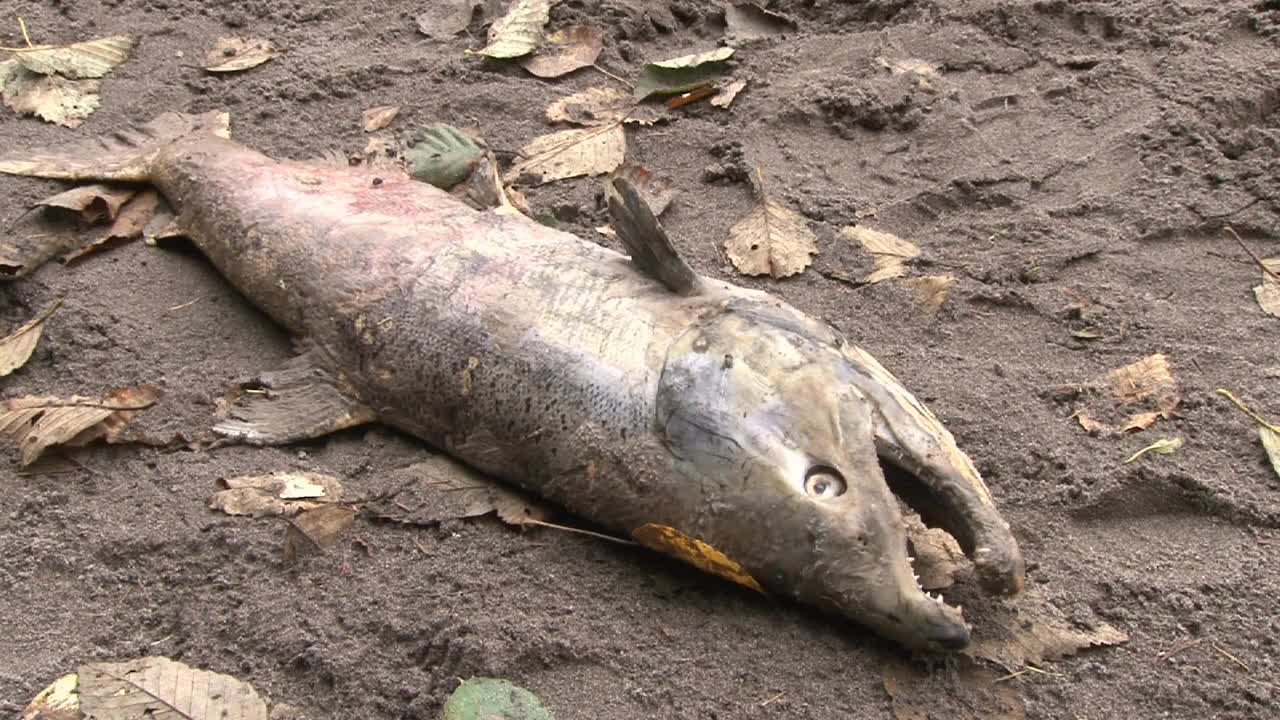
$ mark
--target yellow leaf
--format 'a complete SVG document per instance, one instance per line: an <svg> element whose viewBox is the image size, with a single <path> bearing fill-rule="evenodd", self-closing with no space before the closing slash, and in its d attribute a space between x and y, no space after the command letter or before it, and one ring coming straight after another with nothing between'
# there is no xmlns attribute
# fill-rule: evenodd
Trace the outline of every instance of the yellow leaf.
<svg viewBox="0 0 1280 720"><path fill-rule="evenodd" d="M270 41L259 38L219 38L213 49L207 52L205 69L210 72L222 73L246 70L262 64L276 57L278 53Z"/></svg>
<svg viewBox="0 0 1280 720"><path fill-rule="evenodd" d="M376 106L363 111L362 116L362 126L365 132L373 132L387 127L395 118L398 114L400 110L400 106Z"/></svg>
<svg viewBox="0 0 1280 720"><path fill-rule="evenodd" d="M859 225L843 227L841 234L849 240L858 242L872 257L875 269L862 280L866 284L873 284L906 275L906 261L918 257L921 253L917 246L894 235Z"/></svg>
<svg viewBox="0 0 1280 720"><path fill-rule="evenodd" d="M703 571L763 593L763 589L749 573L740 565L715 548L700 540L686 535L671 527L650 523L635 529L632 533L632 538L642 545L685 562Z"/></svg>
<svg viewBox="0 0 1280 720"><path fill-rule="evenodd" d="M613 171L624 162L626 150L626 133L619 121L604 126L569 129L537 137L520 149L524 159L512 166L503 177L508 182L513 182L526 175L538 177L541 183L585 175L597 175Z"/></svg>
<svg viewBox="0 0 1280 720"><path fill-rule="evenodd" d="M6 376L26 363L35 349L42 335L44 323L61 304L61 300L54 303L9 335L0 340L0 377Z"/></svg>
<svg viewBox="0 0 1280 720"><path fill-rule="evenodd" d="M494 58L505 59L514 58L526 55L537 49L543 38L543 29L549 20L551 0L515 0L505 15L493 23L489 32L487 45L479 51L466 51L470 54L479 54Z"/></svg>
<svg viewBox="0 0 1280 720"><path fill-rule="evenodd" d="M730 237L724 246L728 256L739 272L748 275L770 274L775 279L798 274L807 268L818 251L816 236L810 231L804 217L778 202L762 196L750 214L730 228Z"/></svg>
<svg viewBox="0 0 1280 720"><path fill-rule="evenodd" d="M14 58L31 72L46 75L58 74L70 79L101 78L126 60L133 43L129 36L114 36L106 38L61 46L42 45L14 51Z"/></svg>

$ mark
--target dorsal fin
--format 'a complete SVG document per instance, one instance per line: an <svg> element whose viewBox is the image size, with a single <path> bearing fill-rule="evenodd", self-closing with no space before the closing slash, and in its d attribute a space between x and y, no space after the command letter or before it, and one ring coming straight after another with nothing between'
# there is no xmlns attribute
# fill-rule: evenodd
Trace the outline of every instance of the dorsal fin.
<svg viewBox="0 0 1280 720"><path fill-rule="evenodd" d="M633 262L643 271L674 292L686 295L696 294L701 288L701 279L678 254L652 211L629 181L620 177L612 177L606 183L609 210L617 235L627 248Z"/></svg>

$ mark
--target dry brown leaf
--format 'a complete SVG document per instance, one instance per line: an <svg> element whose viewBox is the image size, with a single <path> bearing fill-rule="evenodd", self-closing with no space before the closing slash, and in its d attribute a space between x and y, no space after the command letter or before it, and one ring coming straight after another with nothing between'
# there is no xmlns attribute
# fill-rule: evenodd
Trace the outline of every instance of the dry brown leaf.
<svg viewBox="0 0 1280 720"><path fill-rule="evenodd" d="M873 258L874 270L862 280L864 284L872 284L904 276L907 270L906 262L920 256L920 249L913 244L894 235L859 225L842 228L841 234L848 239L860 243Z"/></svg>
<svg viewBox="0 0 1280 720"><path fill-rule="evenodd" d="M287 471L264 475L242 476L220 480L218 484L222 488L209 497L208 507L228 514L254 517L273 516L291 516L341 499L343 491L342 484L337 478L317 473L301 471Z"/></svg>
<svg viewBox="0 0 1280 720"><path fill-rule="evenodd" d="M80 666L78 674L79 711L86 718L102 720L268 720L267 703L251 685L230 676L194 668L164 657L145 657L120 663L99 662Z"/></svg>
<svg viewBox="0 0 1280 720"><path fill-rule="evenodd" d="M536 54L521 59L520 64L533 75L544 78L555 78L594 64L602 51L603 45L603 35L598 28L588 25L574 25L547 35Z"/></svg>
<svg viewBox="0 0 1280 720"><path fill-rule="evenodd" d="M218 39L214 47L206 55L205 70L216 73L235 72L250 69L266 62L277 56L278 52L270 41L262 38L247 38L225 37Z"/></svg>
<svg viewBox="0 0 1280 720"><path fill-rule="evenodd" d="M1274 317L1280 318L1280 282L1272 273L1280 274L1280 258L1263 259L1263 264L1271 272L1264 272L1261 284L1253 288L1258 303L1264 312Z"/></svg>
<svg viewBox="0 0 1280 720"><path fill-rule="evenodd" d="M123 208L110 226L88 238L81 246L61 256L64 262L71 262L91 253L110 247L129 242L143 236L145 230L154 219L163 201L155 190L148 188L139 193L129 202Z"/></svg>
<svg viewBox="0 0 1280 720"><path fill-rule="evenodd" d="M133 42L129 36L115 36L61 46L39 45L12 52L14 59L32 72L44 75L58 74L70 79L88 79L101 78L127 59Z"/></svg>
<svg viewBox="0 0 1280 720"><path fill-rule="evenodd" d="M383 129L390 125L400 111L400 106L376 106L363 111L362 116L362 126L365 132L372 132Z"/></svg>
<svg viewBox="0 0 1280 720"><path fill-rule="evenodd" d="M1096 397L1087 407L1077 411L1075 416L1080 425L1090 433L1124 432L1145 429L1161 418L1172 418L1180 401L1180 395L1175 381L1171 374L1166 355L1154 354L1125 367L1117 368L1085 388Z"/></svg>
<svg viewBox="0 0 1280 720"><path fill-rule="evenodd" d="M135 186L108 184L92 184L75 187L51 197L38 202L38 206L66 210L73 214L81 224L90 225L104 220L113 221L123 206L138 193L139 188Z"/></svg>
<svg viewBox="0 0 1280 720"><path fill-rule="evenodd" d="M606 124L621 120L629 124L652 125L664 117L660 106L639 105L629 92L613 87L593 87L558 99L548 106L545 112L547 119L552 122L562 122L585 126Z"/></svg>
<svg viewBox="0 0 1280 720"><path fill-rule="evenodd" d="M444 520L479 516L495 512L505 521L520 525L530 520L548 520L551 512L521 494L445 456L436 456L394 472L389 480L398 490L391 496L365 505L366 511L382 519L414 525L429 525Z"/></svg>
<svg viewBox="0 0 1280 720"><path fill-rule="evenodd" d="M77 127L100 106L100 99L97 94L100 84L98 80L71 80L58 75L42 75L28 70L15 60L0 62L0 96L8 107L21 114L35 115L46 121L70 128Z"/></svg>
<svg viewBox="0 0 1280 720"><path fill-rule="evenodd" d="M986 617L974 618L974 634L970 646L961 652L971 657L996 663L1010 671L1017 671L1028 665L1036 665L1070 656L1093 647L1116 645L1129 641L1127 634L1099 620L1086 628L1078 627L1034 587L1017 598L985 609Z"/></svg>
<svg viewBox="0 0 1280 720"><path fill-rule="evenodd" d="M509 59L526 55L537 49L543 39L543 29L549 20L551 0L514 0L506 13L492 24L489 31L487 45L479 51L466 51L470 54L479 54L498 59Z"/></svg>
<svg viewBox="0 0 1280 720"><path fill-rule="evenodd" d="M62 303L59 299L9 335L0 340L0 377L7 376L26 363L34 351L42 335L44 323Z"/></svg>
<svg viewBox="0 0 1280 720"><path fill-rule="evenodd" d="M641 545L683 561L702 571L744 586L763 594L763 589L753 577L738 563L703 541L685 534L671 527L650 523L632 530L632 538Z"/></svg>
<svg viewBox="0 0 1280 720"><path fill-rule="evenodd" d="M794 275L806 269L818 251L816 239L802 216L778 202L768 198L761 192L759 201L750 214L732 227L724 248L737 271L747 275L769 274L776 279Z"/></svg>
<svg viewBox="0 0 1280 720"><path fill-rule="evenodd" d="M321 552L335 541L337 537L352 526L357 512L352 508L340 505L323 505L312 509L304 511L289 521L283 546L283 559L286 564L292 564L302 557Z"/></svg>
<svg viewBox="0 0 1280 720"><path fill-rule="evenodd" d="M912 552L913 564L920 586L926 590L941 590L953 586L957 574L971 565L956 541L951 535L940 529L926 527L917 514L912 513L904 516L907 528L908 542Z"/></svg>
<svg viewBox="0 0 1280 720"><path fill-rule="evenodd" d="M597 175L613 171L624 162L626 151L626 134L620 121L601 126L569 129L537 137L521 149L523 159L512 166L504 176L506 182L514 182L524 176L537 177L541 183L585 175Z"/></svg>
<svg viewBox="0 0 1280 720"><path fill-rule="evenodd" d="M80 700L78 690L78 675L70 672L56 680L35 696L25 708L19 720L80 720L84 717L80 711Z"/></svg>
<svg viewBox="0 0 1280 720"><path fill-rule="evenodd" d="M481 0L432 0L425 4L425 11L416 16L415 21L420 32L436 40L448 40L464 30L470 25L475 9L482 4Z"/></svg>
<svg viewBox="0 0 1280 720"><path fill-rule="evenodd" d="M937 720L943 718L950 720L1022 720L1026 717L1025 704L1015 686L1001 682L994 672L967 658L960 658L950 670L927 671L922 667L899 659L892 660L885 665L882 678L883 686L891 701L891 709L896 720Z"/></svg>
<svg viewBox="0 0 1280 720"><path fill-rule="evenodd" d="M710 99L710 103L714 106L727 109L732 103L748 83L744 80L736 80L728 83L719 89L716 95Z"/></svg>
<svg viewBox="0 0 1280 720"><path fill-rule="evenodd" d="M956 281L955 277L950 274L941 274L909 279L903 282L917 291L922 305L929 314L936 314L945 303L949 291Z"/></svg>
<svg viewBox="0 0 1280 720"><path fill-rule="evenodd" d="M34 462L47 448L59 445L80 446L101 438L110 443L119 442L123 436L123 429L138 412L152 406L160 395L157 389L146 385L118 389L100 398L74 396L67 398L29 396L6 401L0 416L0 435L16 443L20 450L21 464L25 467Z"/></svg>

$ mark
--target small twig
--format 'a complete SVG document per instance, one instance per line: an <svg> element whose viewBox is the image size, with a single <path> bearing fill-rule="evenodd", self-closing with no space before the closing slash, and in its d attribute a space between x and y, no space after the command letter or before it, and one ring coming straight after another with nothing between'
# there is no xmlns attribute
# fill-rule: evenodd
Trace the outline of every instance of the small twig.
<svg viewBox="0 0 1280 720"><path fill-rule="evenodd" d="M765 707L783 698L785 694L785 691L780 692L773 696L760 703L760 707Z"/></svg>
<svg viewBox="0 0 1280 720"><path fill-rule="evenodd" d="M598 64L592 64L591 67L605 76L618 82L624 85L629 89L634 89L634 85L628 81L606 70Z"/></svg>
<svg viewBox="0 0 1280 720"><path fill-rule="evenodd" d="M198 298L188 302L175 306L168 308L167 312L172 312L183 309L192 305L198 301Z"/></svg>
<svg viewBox="0 0 1280 720"><path fill-rule="evenodd" d="M34 47L34 43L31 41L25 21L21 16L17 16L17 20L19 24L21 32L28 48Z"/></svg>
<svg viewBox="0 0 1280 720"><path fill-rule="evenodd" d="M1030 671L1029 666L1019 671L1010 673L995 679L992 683L999 683L1020 677Z"/></svg>
<svg viewBox="0 0 1280 720"><path fill-rule="evenodd" d="M1253 260L1264 273L1280 282L1280 274L1270 269L1262 258L1252 249L1247 245L1231 226L1224 226L1224 231L1234 239L1240 246Z"/></svg>
<svg viewBox="0 0 1280 720"><path fill-rule="evenodd" d="M1239 666L1246 672L1251 672L1251 668L1245 663L1238 658L1227 651L1215 642L1211 642L1210 645L1213 649Z"/></svg>
<svg viewBox="0 0 1280 720"><path fill-rule="evenodd" d="M543 521L530 518L522 521L521 525L531 525L542 526L559 530L586 535L618 544L634 546L639 544L636 542L593 531Z"/></svg>
<svg viewBox="0 0 1280 720"><path fill-rule="evenodd" d="M1157 654L1157 660L1166 660L1180 653L1197 646L1205 641L1206 638L1201 637L1186 641L1168 650Z"/></svg>
<svg viewBox="0 0 1280 720"><path fill-rule="evenodd" d="M414 537L413 543L422 554L429 556L430 554L426 547L422 544L420 540Z"/></svg>
<svg viewBox="0 0 1280 720"><path fill-rule="evenodd" d="M1260 425L1270 429L1275 432L1280 432L1280 426L1272 423L1268 421L1255 411L1250 408L1237 398L1229 391L1223 388L1217 388L1216 392L1225 397L1237 406L1237 407L1248 415Z"/></svg>

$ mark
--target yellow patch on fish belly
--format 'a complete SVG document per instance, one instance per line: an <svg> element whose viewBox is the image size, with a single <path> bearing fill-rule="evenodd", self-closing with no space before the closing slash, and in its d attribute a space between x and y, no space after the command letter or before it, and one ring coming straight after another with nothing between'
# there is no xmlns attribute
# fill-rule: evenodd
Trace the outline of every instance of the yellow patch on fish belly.
<svg viewBox="0 0 1280 720"><path fill-rule="evenodd" d="M632 537L641 545L683 561L703 571L763 593L763 589L743 567L720 551L708 544L668 526L650 523L633 530Z"/></svg>

